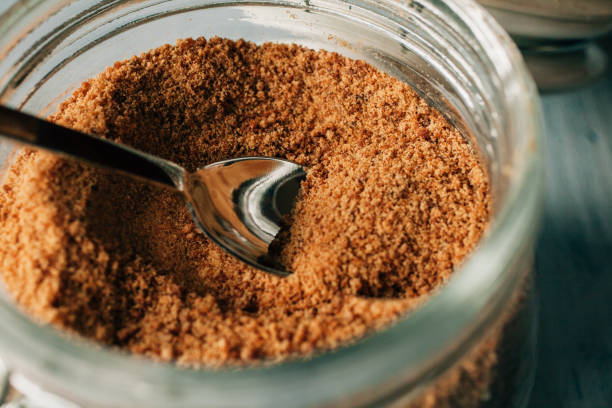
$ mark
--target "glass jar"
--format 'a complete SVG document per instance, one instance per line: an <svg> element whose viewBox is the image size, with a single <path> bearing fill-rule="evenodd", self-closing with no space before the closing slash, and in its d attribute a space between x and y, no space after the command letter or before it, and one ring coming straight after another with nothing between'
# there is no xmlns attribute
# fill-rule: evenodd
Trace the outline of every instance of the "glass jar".
<svg viewBox="0 0 612 408"><path fill-rule="evenodd" d="M479 0L512 36L522 49L527 63L540 89L545 90L557 90L584 84L600 76L606 72L610 64L609 58L604 50L593 39L612 31L612 3L607 0Z"/></svg>
<svg viewBox="0 0 612 408"><path fill-rule="evenodd" d="M259 43L267 41L294 43L317 49L326 49L366 61L408 83L457 126L479 152L489 173L494 199L494 217L480 245L454 275L425 305L386 329L344 347L311 358L274 365L241 369L199 370L153 362L65 335L53 328L37 324L17 309L4 291L0 299L0 355L11 372L11 383L32 399L44 399L43 406L66 406L69 401L86 407L317 406L524 406L530 387L534 335L533 298L530 283L531 258L541 199L542 166L538 154L538 141L543 129L536 89L513 42L490 16L473 1L313 0L233 0L115 1L69 0L19 2L0 18L0 102L38 115L47 116L85 80L117 61L180 38L216 35L234 39L243 38ZM2 139L0 147L2 161L8 164L13 145Z"/></svg>
<svg viewBox="0 0 612 408"><path fill-rule="evenodd" d="M612 6L609 0L583 0L579 1L571 0L479 0L498 20L510 33L520 39L535 41L576 40L592 38L604 34L612 29Z"/></svg>

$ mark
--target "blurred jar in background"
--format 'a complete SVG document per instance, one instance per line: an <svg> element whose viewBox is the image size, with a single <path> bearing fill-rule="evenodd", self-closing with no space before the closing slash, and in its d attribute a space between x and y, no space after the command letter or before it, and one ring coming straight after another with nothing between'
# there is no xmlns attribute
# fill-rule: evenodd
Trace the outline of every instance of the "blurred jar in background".
<svg viewBox="0 0 612 408"><path fill-rule="evenodd" d="M512 36L523 52L527 63L541 90L558 90L583 84L602 75L610 66L609 57L599 44L593 40L612 32L612 0L479 0Z"/></svg>

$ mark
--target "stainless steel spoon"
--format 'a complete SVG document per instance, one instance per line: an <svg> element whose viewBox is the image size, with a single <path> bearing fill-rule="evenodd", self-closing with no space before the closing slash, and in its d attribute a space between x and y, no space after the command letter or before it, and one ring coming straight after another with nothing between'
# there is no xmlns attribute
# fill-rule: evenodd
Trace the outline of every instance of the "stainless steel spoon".
<svg viewBox="0 0 612 408"><path fill-rule="evenodd" d="M194 219L199 228L226 251L252 266L279 275L286 275L291 273L275 262L269 254L269 247L280 229L280 218L291 210L295 198L306 173L303 167L285 160L265 157L248 157L226 160L208 165L194 172L189 172L176 164L141 151L67 128L0 105L0 135L20 142L51 151L99 166L112 169L181 192L189 205Z"/></svg>

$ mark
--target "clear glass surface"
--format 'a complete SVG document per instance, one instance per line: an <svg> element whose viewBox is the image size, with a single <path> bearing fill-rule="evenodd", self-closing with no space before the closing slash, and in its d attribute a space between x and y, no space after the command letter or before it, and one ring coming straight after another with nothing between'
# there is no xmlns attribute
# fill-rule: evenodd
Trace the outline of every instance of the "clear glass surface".
<svg viewBox="0 0 612 408"><path fill-rule="evenodd" d="M83 82L114 62L183 37L218 36L234 39L242 38L259 43L269 41L301 44L310 48L332 50L353 58L362 59L408 83L450 119L481 154L490 174L494 198L494 219L478 249L429 302L388 329L331 352L310 358L271 366L211 371L179 368L171 364L160 364L66 336L51 327L40 326L21 313L4 292L0 300L0 355L22 383L35 385L73 401L92 407L249 406L369 405L411 401L474 347L502 317L527 275L540 202L541 165L538 154L538 139L542 131L539 100L532 81L514 44L497 23L473 1L312 0L256 1L175 0L171 1L26 1L13 6L0 19L0 102L39 115L48 115ZM0 140L0 159L7 164L13 145Z"/></svg>

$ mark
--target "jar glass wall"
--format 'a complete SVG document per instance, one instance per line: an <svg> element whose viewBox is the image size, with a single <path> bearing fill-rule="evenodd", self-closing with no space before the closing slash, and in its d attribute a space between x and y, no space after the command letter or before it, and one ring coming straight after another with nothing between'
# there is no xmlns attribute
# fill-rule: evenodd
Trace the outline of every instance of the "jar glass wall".
<svg viewBox="0 0 612 408"><path fill-rule="evenodd" d="M46 117L82 82L117 61L183 37L218 36L234 39L242 38L259 43L268 41L300 44L311 48L335 51L352 58L361 59L410 84L459 128L480 154L490 176L494 201L494 213L490 228L476 251L445 286L422 307L387 329L339 349L312 358L264 367L214 371L177 368L170 364L155 363L66 336L49 327L40 326L21 313L5 293L0 301L0 355L25 389L34 384L47 391L85 406L118 407L141 406L276 406L410 404L438 406L462 399L462 406L473 406L473 400L507 406L506 401L521 401L528 384L499 392L493 391L494 379L502 366L498 356L508 321L516 328L511 344L517 352L514 364L529 362L532 339L531 314L515 323L516 310L530 310L529 261L537 225L541 175L537 146L542 127L538 96L516 48L496 22L475 3L454 1L395 2L390 0L224 1L206 0L142 1L76 1L19 3L5 13L0 22L0 102ZM487 380L479 387L452 380L465 377L465 368L483 356ZM14 145L1 141L2 162L9 162Z"/></svg>

